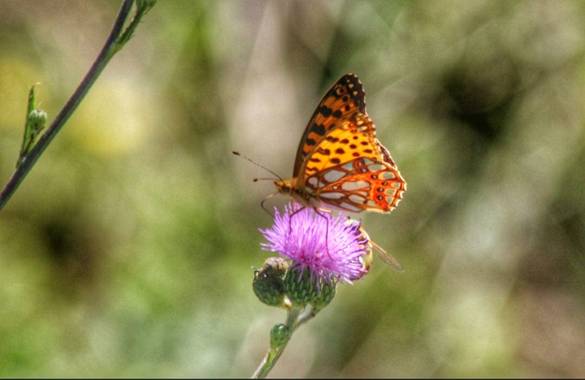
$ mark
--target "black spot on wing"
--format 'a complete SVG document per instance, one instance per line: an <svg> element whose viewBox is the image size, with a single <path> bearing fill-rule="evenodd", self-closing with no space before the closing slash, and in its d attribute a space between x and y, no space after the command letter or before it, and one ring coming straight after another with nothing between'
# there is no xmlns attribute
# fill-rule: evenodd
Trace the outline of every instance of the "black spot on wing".
<svg viewBox="0 0 585 380"><path fill-rule="evenodd" d="M366 102L365 99L365 92L361 82L356 75L352 73L348 73L343 76L337 83L341 84L347 89L347 93L356 104L359 111L365 113Z"/></svg>
<svg viewBox="0 0 585 380"><path fill-rule="evenodd" d="M338 99L342 99L345 104L351 99L355 103L357 108L360 112L365 113L365 92L362 85L356 74L349 73L342 76L332 87L325 96L332 96Z"/></svg>
<svg viewBox="0 0 585 380"><path fill-rule="evenodd" d="M326 131L324 126L319 124L313 123L310 128L310 131L322 136L324 135Z"/></svg>

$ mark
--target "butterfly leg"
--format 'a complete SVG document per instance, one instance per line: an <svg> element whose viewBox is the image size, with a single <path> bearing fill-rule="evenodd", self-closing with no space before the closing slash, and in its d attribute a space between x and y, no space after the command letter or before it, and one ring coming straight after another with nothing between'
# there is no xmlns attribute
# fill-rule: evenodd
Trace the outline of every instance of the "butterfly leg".
<svg viewBox="0 0 585 380"><path fill-rule="evenodd" d="M326 250L327 256L331 256L329 252L328 245L329 240L328 237L329 222L329 218L320 212L329 213L331 212L329 210L317 207L313 207L313 208L316 213L316 214L325 219L326 223L326 234L325 238L326 246Z"/></svg>
<svg viewBox="0 0 585 380"><path fill-rule="evenodd" d="M329 257L331 256L329 252L328 245L328 238L329 222L329 218L325 215L320 212L328 213L331 211L324 209L316 207L312 207L316 214L321 217L325 219L326 223L326 234L325 238L326 244L326 252ZM289 228L288 235L289 237L292 232L292 218L298 213L306 208L308 206L303 205L303 206L291 213L289 219Z"/></svg>
<svg viewBox="0 0 585 380"><path fill-rule="evenodd" d="M301 211L305 209L307 207L303 205L303 206L296 210L291 214L290 213L289 219L289 223L288 236L290 236L292 232L292 218Z"/></svg>

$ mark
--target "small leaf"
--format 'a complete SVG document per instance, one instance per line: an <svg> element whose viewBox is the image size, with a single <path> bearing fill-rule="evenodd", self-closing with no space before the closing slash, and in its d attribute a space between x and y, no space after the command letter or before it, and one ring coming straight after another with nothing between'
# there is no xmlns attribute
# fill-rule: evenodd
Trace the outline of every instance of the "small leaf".
<svg viewBox="0 0 585 380"><path fill-rule="evenodd" d="M139 12L147 13L155 4L157 0L137 0L137 8Z"/></svg>
<svg viewBox="0 0 585 380"><path fill-rule="evenodd" d="M34 145L37 138L46 125L47 115L45 111L35 108L35 84L31 88L29 92L27 108L27 112L24 133L19 158L17 162L17 167L21 164Z"/></svg>

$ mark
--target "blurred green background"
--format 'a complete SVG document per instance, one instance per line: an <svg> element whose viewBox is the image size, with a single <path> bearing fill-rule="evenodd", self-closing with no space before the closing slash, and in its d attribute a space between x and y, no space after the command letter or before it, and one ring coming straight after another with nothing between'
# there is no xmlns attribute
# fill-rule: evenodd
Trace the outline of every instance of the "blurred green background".
<svg viewBox="0 0 585 380"><path fill-rule="evenodd" d="M270 326L284 320L284 312L259 303L251 290L252 271L269 255L259 249L259 228L271 225L271 218L259 208L260 199L274 190L270 182L252 183L263 171L229 154L235 148L287 177L292 173L294 154L304 126L323 93L342 73L357 72L365 86L369 111L409 186L403 201L391 215L360 214L371 237L399 258L406 271L397 274L377 260L370 274L352 286L342 284L332 305L296 333L272 375L317 377L464 376L585 376L585 2L576 1L218 1L160 0L123 51L115 57L68 124L47 151L0 216L0 376L250 376L266 350ZM28 88L40 81L37 98L52 120L85 73L109 32L120 1L0 0L0 182L4 184L13 170L20 146ZM286 197L271 203L282 206Z"/></svg>

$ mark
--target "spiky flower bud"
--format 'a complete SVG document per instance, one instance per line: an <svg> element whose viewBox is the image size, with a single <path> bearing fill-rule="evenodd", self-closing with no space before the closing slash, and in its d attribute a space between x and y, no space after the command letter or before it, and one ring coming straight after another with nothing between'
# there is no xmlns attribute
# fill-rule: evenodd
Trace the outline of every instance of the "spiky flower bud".
<svg viewBox="0 0 585 380"><path fill-rule="evenodd" d="M270 345L272 349L276 349L280 347L286 343L290 337L290 331L289 327L284 324L276 324L272 329L270 335Z"/></svg>
<svg viewBox="0 0 585 380"><path fill-rule="evenodd" d="M315 299L318 295L320 290L319 287L318 279L314 278L310 270L297 267L293 267L288 270L284 278L284 288L287 295L293 306L305 306Z"/></svg>
<svg viewBox="0 0 585 380"><path fill-rule="evenodd" d="M266 260L261 268L254 272L253 287L254 292L260 301L270 306L283 306L285 302L285 291L283 283L283 278L288 267L288 263L285 259L277 257L271 257Z"/></svg>
<svg viewBox="0 0 585 380"><path fill-rule="evenodd" d="M334 281L323 281L320 285L320 290L316 296L311 300L311 304L314 308L314 312L318 312L325 307L332 301L335 296L336 292L336 287L337 283Z"/></svg>

